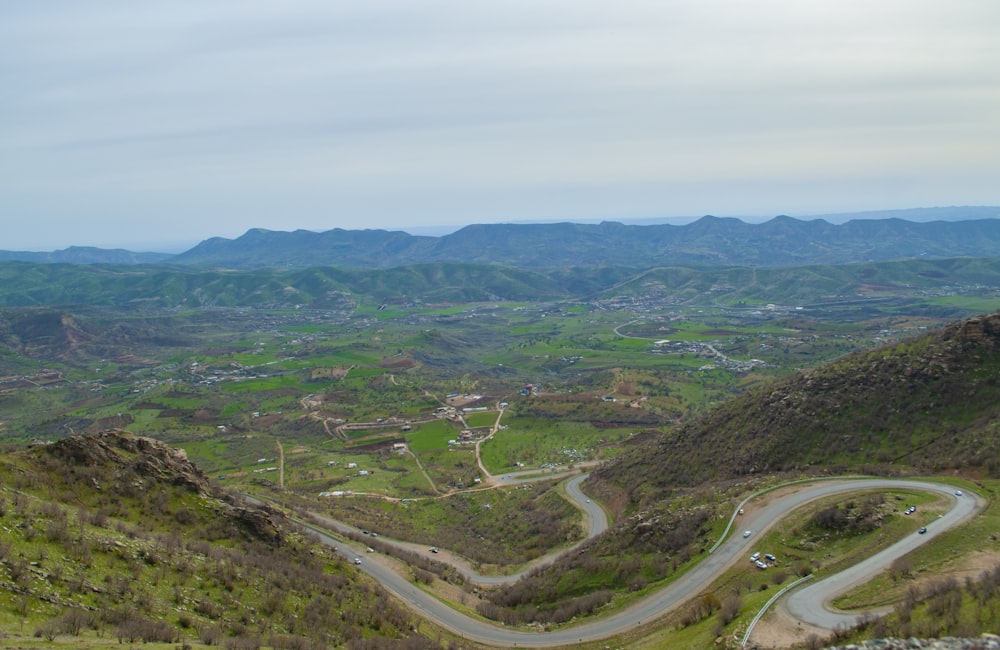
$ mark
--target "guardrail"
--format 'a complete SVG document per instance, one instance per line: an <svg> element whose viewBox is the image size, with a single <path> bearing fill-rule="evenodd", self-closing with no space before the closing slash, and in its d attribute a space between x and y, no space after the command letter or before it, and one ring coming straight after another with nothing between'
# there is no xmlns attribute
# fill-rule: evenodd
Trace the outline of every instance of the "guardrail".
<svg viewBox="0 0 1000 650"><path fill-rule="evenodd" d="M810 574L791 583L780 590L769 599L755 616L752 620L747 629L741 642L741 647L746 647L752 632L755 626L770 607L786 592L813 577L814 575Z"/></svg>

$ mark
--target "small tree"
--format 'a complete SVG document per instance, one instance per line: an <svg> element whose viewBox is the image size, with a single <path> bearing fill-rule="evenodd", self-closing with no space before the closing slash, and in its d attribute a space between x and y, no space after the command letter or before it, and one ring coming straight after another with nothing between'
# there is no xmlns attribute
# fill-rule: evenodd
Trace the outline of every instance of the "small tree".
<svg viewBox="0 0 1000 650"><path fill-rule="evenodd" d="M737 594L731 594L722 601L718 614L719 618L723 625L727 625L737 617L742 607L742 600Z"/></svg>
<svg viewBox="0 0 1000 650"><path fill-rule="evenodd" d="M42 623L35 629L34 636L39 638L43 638L47 641L52 642L59 635L61 628L61 624L59 620L55 619L51 619Z"/></svg>
<svg viewBox="0 0 1000 650"><path fill-rule="evenodd" d="M72 636L79 636L82 630L85 626L89 625L92 617L89 613L78 607L72 607L65 611L60 619L61 631Z"/></svg>

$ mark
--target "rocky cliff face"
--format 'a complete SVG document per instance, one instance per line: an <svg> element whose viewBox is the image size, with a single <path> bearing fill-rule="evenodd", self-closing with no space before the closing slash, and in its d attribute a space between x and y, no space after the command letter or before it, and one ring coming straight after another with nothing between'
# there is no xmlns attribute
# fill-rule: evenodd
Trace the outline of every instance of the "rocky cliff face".
<svg viewBox="0 0 1000 650"><path fill-rule="evenodd" d="M995 313L990 315L968 319L956 326L957 330L956 336L960 342L983 344L994 346L1000 341L1000 313Z"/></svg>

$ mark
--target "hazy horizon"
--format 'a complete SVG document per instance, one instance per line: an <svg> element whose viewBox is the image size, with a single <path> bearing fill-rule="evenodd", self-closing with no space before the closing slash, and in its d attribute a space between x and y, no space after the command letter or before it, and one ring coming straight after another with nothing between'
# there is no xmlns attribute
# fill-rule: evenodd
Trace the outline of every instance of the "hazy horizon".
<svg viewBox="0 0 1000 650"><path fill-rule="evenodd" d="M924 206L1000 205L1000 51L995 34L1000 4L987 0L808 3L768 0L748 5L730 0L631 1L615 4L559 0L470 3L381 0L362 4L318 0L142 3L48 1L0 6L0 116L0 207L3 250L54 250L76 245L128 249L160 243L183 248L213 236L237 237L250 228L323 231L335 228L454 229L473 223L676 220L709 214L765 219L781 214L800 217Z"/></svg>
<svg viewBox="0 0 1000 650"><path fill-rule="evenodd" d="M685 225L707 216L722 218L735 218L745 222L757 224L766 222L778 216L789 216L804 221L822 219L834 224L842 224L852 219L875 219L896 218L916 222L923 222L939 220L950 221L990 218L1000 218L1000 206L951 206L947 207L920 208L813 215L771 215L767 216L741 215L707 215L617 220L598 219L586 220L561 220L566 223L595 224L605 221L615 221L628 225ZM158 253L177 254L187 251L202 242L219 235L210 235L198 240L181 240L122 242L113 245L73 244L57 248L32 250L0 248L0 251L27 252L52 252L78 246L105 249L121 249L139 253ZM374 228L379 230L402 231L417 236L441 237L455 232L467 226L480 224L460 224L462 225L412 226L400 228ZM287 232L301 230L318 233L331 229L270 228L266 230ZM493 223L516 224L543 224L556 222L539 220L523 221L513 220ZM944 217L937 213L942 210L959 210L965 215ZM244 231L226 239L234 239L259 226L250 226Z"/></svg>

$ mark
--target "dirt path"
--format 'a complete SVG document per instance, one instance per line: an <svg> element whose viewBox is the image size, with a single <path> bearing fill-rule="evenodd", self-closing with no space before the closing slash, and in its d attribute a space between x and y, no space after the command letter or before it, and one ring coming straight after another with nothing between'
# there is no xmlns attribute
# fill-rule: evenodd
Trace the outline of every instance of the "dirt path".
<svg viewBox="0 0 1000 650"><path fill-rule="evenodd" d="M504 409L497 405L498 413L495 421L491 428L490 433L482 439L476 441L475 448L475 455L476 461L482 475L482 482L490 486L497 486L497 479L488 470L482 460L481 455L481 444L494 436L499 429L501 419L504 414Z"/></svg>
<svg viewBox="0 0 1000 650"><path fill-rule="evenodd" d="M408 447L405 451L412 456L416 463L420 471L434 492L438 495L442 495L442 493L422 464L418 456L412 452Z"/></svg>

